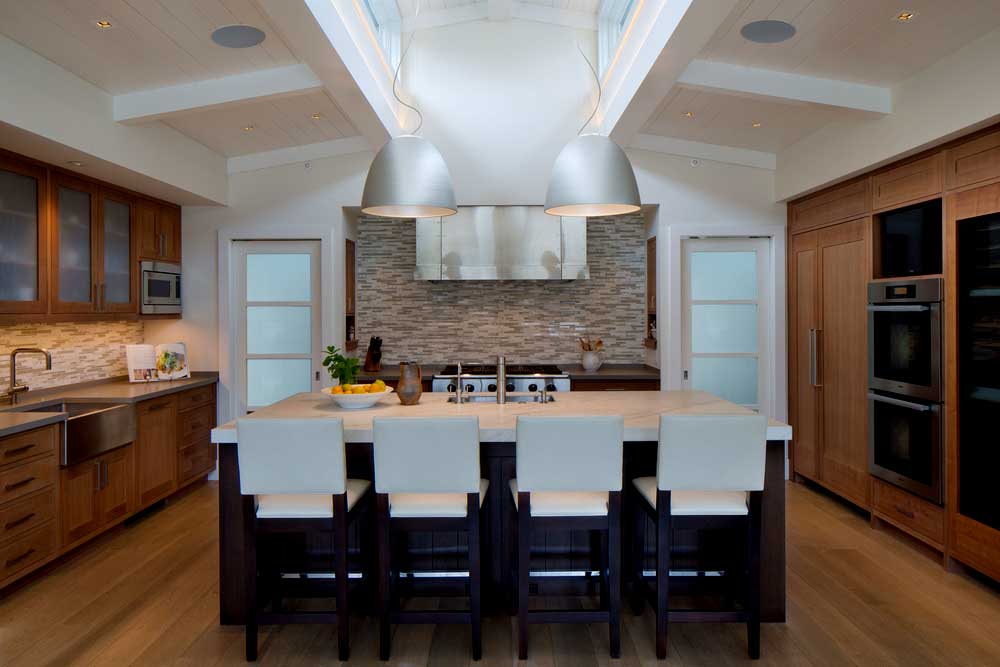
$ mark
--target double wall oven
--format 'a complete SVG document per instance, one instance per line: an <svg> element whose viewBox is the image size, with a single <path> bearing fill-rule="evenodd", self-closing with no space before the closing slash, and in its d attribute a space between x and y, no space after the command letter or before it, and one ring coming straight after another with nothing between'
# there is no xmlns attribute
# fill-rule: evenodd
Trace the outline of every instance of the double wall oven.
<svg viewBox="0 0 1000 667"><path fill-rule="evenodd" d="M868 327L869 349L869 469L873 475L939 504L943 501L943 435L942 402L944 396L942 365L942 279L919 279L908 281L878 282L869 284Z"/></svg>

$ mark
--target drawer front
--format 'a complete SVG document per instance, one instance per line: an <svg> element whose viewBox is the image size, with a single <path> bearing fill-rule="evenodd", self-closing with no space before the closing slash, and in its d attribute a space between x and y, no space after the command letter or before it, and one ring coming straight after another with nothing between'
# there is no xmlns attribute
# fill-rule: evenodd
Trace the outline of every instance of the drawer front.
<svg viewBox="0 0 1000 667"><path fill-rule="evenodd" d="M791 232L794 233L861 216L869 211L868 182L866 178L837 188L833 190L792 205L792 213Z"/></svg>
<svg viewBox="0 0 1000 667"><path fill-rule="evenodd" d="M137 405L137 413L140 415L146 415L155 412L176 408L176 400L174 395L143 401Z"/></svg>
<svg viewBox="0 0 1000 667"><path fill-rule="evenodd" d="M942 508L923 500L879 479L874 479L874 508L877 512L939 544L944 544L945 517Z"/></svg>
<svg viewBox="0 0 1000 667"><path fill-rule="evenodd" d="M0 504L7 503L49 486L55 482L58 472L58 466L54 454L42 459L14 467L0 473Z"/></svg>
<svg viewBox="0 0 1000 667"><path fill-rule="evenodd" d="M56 505L55 487L49 489L25 498L0 506L0 544L27 532L55 517Z"/></svg>
<svg viewBox="0 0 1000 667"><path fill-rule="evenodd" d="M214 426L215 416L215 405L213 403L178 414L178 435L182 445L209 438L211 430Z"/></svg>
<svg viewBox="0 0 1000 667"><path fill-rule="evenodd" d="M216 387L214 384L183 392L177 395L177 410L181 411L200 406L215 400Z"/></svg>
<svg viewBox="0 0 1000 667"><path fill-rule="evenodd" d="M54 553L57 547L56 521L49 521L8 544L0 548L0 581L9 577Z"/></svg>
<svg viewBox="0 0 1000 667"><path fill-rule="evenodd" d="M184 448L178 452L178 477L182 482L211 470L215 466L216 456L215 446L207 440L198 443Z"/></svg>
<svg viewBox="0 0 1000 667"><path fill-rule="evenodd" d="M873 198L873 209L880 209L897 205L917 199L941 193L943 188L942 155L937 154L876 175L872 178Z"/></svg>
<svg viewBox="0 0 1000 667"><path fill-rule="evenodd" d="M45 453L55 452L60 427L57 423L49 426L20 433L0 440L0 467Z"/></svg>
<svg viewBox="0 0 1000 667"><path fill-rule="evenodd" d="M1000 178L1000 131L976 139L947 151L946 162L946 185L949 190L996 178Z"/></svg>

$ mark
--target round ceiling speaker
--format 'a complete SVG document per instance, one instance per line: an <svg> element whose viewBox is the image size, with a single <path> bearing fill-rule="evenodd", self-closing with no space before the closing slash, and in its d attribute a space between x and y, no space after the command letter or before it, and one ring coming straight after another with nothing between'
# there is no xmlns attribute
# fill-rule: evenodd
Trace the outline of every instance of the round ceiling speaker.
<svg viewBox="0 0 1000 667"><path fill-rule="evenodd" d="M767 44L771 44L783 42L793 37L796 32L796 28L791 24L783 21L773 20L761 20L748 23L741 28L740 32L743 37L751 42Z"/></svg>
<svg viewBox="0 0 1000 667"><path fill-rule="evenodd" d="M252 26L239 24L241 25L230 25L221 27L212 32L211 39L217 44L224 47L237 49L253 47L263 42L266 36L262 30Z"/></svg>

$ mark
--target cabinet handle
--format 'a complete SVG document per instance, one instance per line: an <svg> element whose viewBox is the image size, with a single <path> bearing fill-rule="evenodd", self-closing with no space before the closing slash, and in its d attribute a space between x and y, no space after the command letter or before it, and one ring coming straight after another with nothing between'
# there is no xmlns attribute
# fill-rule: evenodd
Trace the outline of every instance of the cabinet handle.
<svg viewBox="0 0 1000 667"><path fill-rule="evenodd" d="M106 283L102 283L101 286L100 300L102 311L106 306Z"/></svg>
<svg viewBox="0 0 1000 667"><path fill-rule="evenodd" d="M147 410L147 412L159 411L168 407L169 403L164 402L150 407Z"/></svg>
<svg viewBox="0 0 1000 667"><path fill-rule="evenodd" d="M32 512L18 519L11 521L7 522L4 526L4 530L9 530L25 523L35 516L36 512Z"/></svg>
<svg viewBox="0 0 1000 667"><path fill-rule="evenodd" d="M160 247L159 254L161 255L165 255L165 238L166 234L161 232L160 237Z"/></svg>
<svg viewBox="0 0 1000 667"><path fill-rule="evenodd" d="M94 492L99 492L102 488L102 469L101 462L95 462L94 465L96 473L95 478L96 476Z"/></svg>
<svg viewBox="0 0 1000 667"><path fill-rule="evenodd" d="M915 519L915 514L911 511L906 509L898 505L895 505L895 509L902 515L910 519Z"/></svg>
<svg viewBox="0 0 1000 667"><path fill-rule="evenodd" d="M13 457L25 452L35 447L34 443L12 449L6 450L4 453L4 457Z"/></svg>
<svg viewBox="0 0 1000 667"><path fill-rule="evenodd" d="M12 483L5 485L4 490L6 492L25 486L29 484L36 479L33 475L20 481Z"/></svg>
<svg viewBox="0 0 1000 667"><path fill-rule="evenodd" d="M30 548L25 552L13 558L9 559L5 562L5 567L9 567L25 559L35 552L35 548Z"/></svg>
<svg viewBox="0 0 1000 667"><path fill-rule="evenodd" d="M101 463L103 471L102 482L102 489L109 486L109 467L107 461L102 461Z"/></svg>

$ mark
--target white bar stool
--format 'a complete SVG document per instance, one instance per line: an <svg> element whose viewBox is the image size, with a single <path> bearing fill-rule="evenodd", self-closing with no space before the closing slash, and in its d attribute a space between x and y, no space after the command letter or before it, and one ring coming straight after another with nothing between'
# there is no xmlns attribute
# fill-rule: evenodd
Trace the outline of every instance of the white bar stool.
<svg viewBox="0 0 1000 667"><path fill-rule="evenodd" d="M368 480L348 479L346 475L346 459L342 420L338 418L308 419L273 419L249 417L237 420L237 449L241 492L254 507L254 512L248 512L245 526L246 578L246 661L256 661L258 625L262 623L337 623L338 652L340 661L349 660L349 632L347 527L361 512L359 503L371 485ZM332 532L334 540L334 564L336 595L336 612L323 611L279 613L276 609L264 613L258 604L258 583L260 572L257 562L258 536L265 533Z"/></svg>
<svg viewBox="0 0 1000 667"><path fill-rule="evenodd" d="M389 660L391 646L391 623L449 623L472 624L472 659L479 660L482 652L481 625L481 587L480 512L488 486L487 480L480 478L479 427L478 417L455 417L451 418L373 418L374 464L376 490L380 613L380 660ZM468 536L470 611L403 611L393 602L391 548L392 533L411 531L466 531Z"/></svg>
<svg viewBox="0 0 1000 667"><path fill-rule="evenodd" d="M636 531L633 547L633 609L641 610L642 597L652 597L651 603L656 612L656 657L663 660L667 654L667 622L746 621L749 657L758 660L760 653L760 568L761 500L764 483L767 417L755 414L738 415L661 415L660 420L656 477L634 478ZM670 610L669 592L672 531L710 527L746 531L745 594L741 610ZM656 524L656 589L651 596L643 575L643 536L646 515Z"/></svg>
<svg viewBox="0 0 1000 667"><path fill-rule="evenodd" d="M528 623L584 623L607 622L609 626L611 658L620 657L620 573L621 533L620 524L624 421L622 417L521 417L517 418L516 478L509 483L517 514L517 545L518 659L527 660ZM601 531L607 534L607 553L602 556L602 610L528 610L529 590L531 531L536 526L544 529Z"/></svg>

